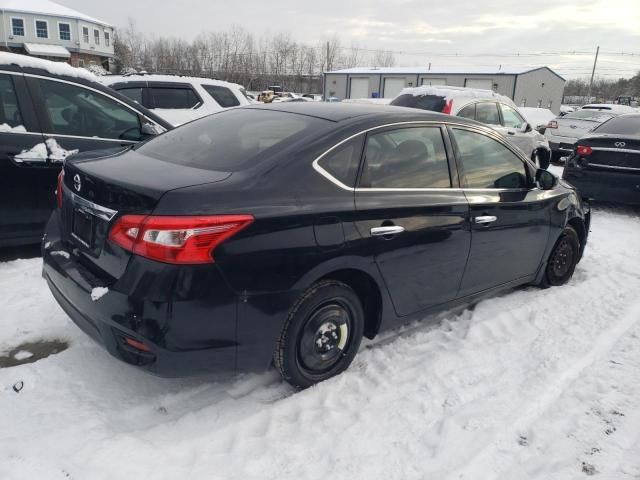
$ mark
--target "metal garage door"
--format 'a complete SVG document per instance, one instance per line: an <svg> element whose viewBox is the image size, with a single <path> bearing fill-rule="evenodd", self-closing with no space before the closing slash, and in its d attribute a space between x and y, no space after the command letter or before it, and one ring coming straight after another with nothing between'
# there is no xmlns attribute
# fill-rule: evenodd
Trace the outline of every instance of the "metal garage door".
<svg viewBox="0 0 640 480"><path fill-rule="evenodd" d="M447 84L446 79L442 78L422 78L421 83L423 85L429 86L440 85L445 85Z"/></svg>
<svg viewBox="0 0 640 480"><path fill-rule="evenodd" d="M369 78L352 78L350 82L350 94L349 98L369 98Z"/></svg>
<svg viewBox="0 0 640 480"><path fill-rule="evenodd" d="M465 87L492 90L493 85L493 81L490 79L475 79L467 78L465 81Z"/></svg>
<svg viewBox="0 0 640 480"><path fill-rule="evenodd" d="M396 97L405 86L406 83L405 78L385 78L384 81L384 93L383 98L392 98Z"/></svg>

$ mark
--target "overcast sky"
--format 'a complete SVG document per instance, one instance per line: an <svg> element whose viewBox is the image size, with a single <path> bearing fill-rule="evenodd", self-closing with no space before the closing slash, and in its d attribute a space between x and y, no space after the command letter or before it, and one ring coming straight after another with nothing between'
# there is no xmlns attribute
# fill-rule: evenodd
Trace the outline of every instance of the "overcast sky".
<svg viewBox="0 0 640 480"><path fill-rule="evenodd" d="M400 66L425 65L429 62L435 65L548 65L568 77L589 75L594 55L565 54L515 57L513 53L552 52L594 52L598 44L603 49L596 73L608 78L630 75L640 70L640 0L396 0L328 0L309 2L298 0L245 0L241 1L197 0L58 0L58 2L119 26L125 25L129 17L134 19L140 30L150 35L180 36L191 40L199 32L224 30L233 25L239 25L255 34L287 32L298 41L314 44L335 33L344 45L397 51L396 64ZM619 55L624 52L636 55Z"/></svg>

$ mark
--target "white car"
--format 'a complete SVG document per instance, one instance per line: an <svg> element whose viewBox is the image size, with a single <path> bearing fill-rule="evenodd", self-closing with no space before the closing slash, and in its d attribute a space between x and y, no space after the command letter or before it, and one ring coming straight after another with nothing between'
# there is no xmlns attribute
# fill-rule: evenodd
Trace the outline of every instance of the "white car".
<svg viewBox="0 0 640 480"><path fill-rule="evenodd" d="M525 119L511 99L490 90L448 86L421 86L412 88L405 88L391 101L391 105L416 108L469 118L488 125L504 135L509 142L521 150L542 168L547 168L550 162L551 154L548 141Z"/></svg>
<svg viewBox="0 0 640 480"><path fill-rule="evenodd" d="M100 77L102 83L121 93L149 109L173 125L177 126L190 121L228 108L246 105L253 103L248 97L243 87L237 84L206 78L171 75L143 74L121 76L111 75Z"/></svg>
<svg viewBox="0 0 640 480"><path fill-rule="evenodd" d="M617 104L588 104L583 106L580 110L588 110L605 111L609 111L618 114L633 113L637 113L637 109L630 106Z"/></svg>

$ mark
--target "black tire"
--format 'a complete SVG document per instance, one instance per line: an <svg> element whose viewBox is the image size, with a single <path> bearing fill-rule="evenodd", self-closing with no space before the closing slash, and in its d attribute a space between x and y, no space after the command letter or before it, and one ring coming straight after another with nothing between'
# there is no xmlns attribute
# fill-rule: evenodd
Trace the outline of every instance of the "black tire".
<svg viewBox="0 0 640 480"><path fill-rule="evenodd" d="M580 257L580 242L579 237L574 228L570 226L566 226L557 241L547 261L544 274L539 286L543 288L564 285L570 280L573 274Z"/></svg>
<svg viewBox="0 0 640 480"><path fill-rule="evenodd" d="M317 283L308 289L294 304L284 325L274 353L274 363L284 379L296 388L303 389L339 374L348 368L356 354L362 340L364 325L364 312L360 300L354 291L346 284L331 279Z"/></svg>

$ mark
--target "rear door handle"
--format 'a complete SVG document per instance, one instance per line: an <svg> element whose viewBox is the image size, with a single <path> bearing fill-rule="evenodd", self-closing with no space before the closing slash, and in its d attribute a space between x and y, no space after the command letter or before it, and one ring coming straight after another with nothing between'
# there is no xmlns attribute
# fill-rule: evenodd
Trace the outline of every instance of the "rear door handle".
<svg viewBox="0 0 640 480"><path fill-rule="evenodd" d="M474 218L474 222L477 224L485 224L494 222L498 219L497 218L496 216L485 215L487 216L479 216Z"/></svg>
<svg viewBox="0 0 640 480"><path fill-rule="evenodd" d="M380 227L375 227L370 229L371 236L382 236L393 235L398 234L404 232L404 227L400 226L384 226Z"/></svg>
<svg viewBox="0 0 640 480"><path fill-rule="evenodd" d="M513 131L507 131L508 135L515 135L515 132Z"/></svg>

